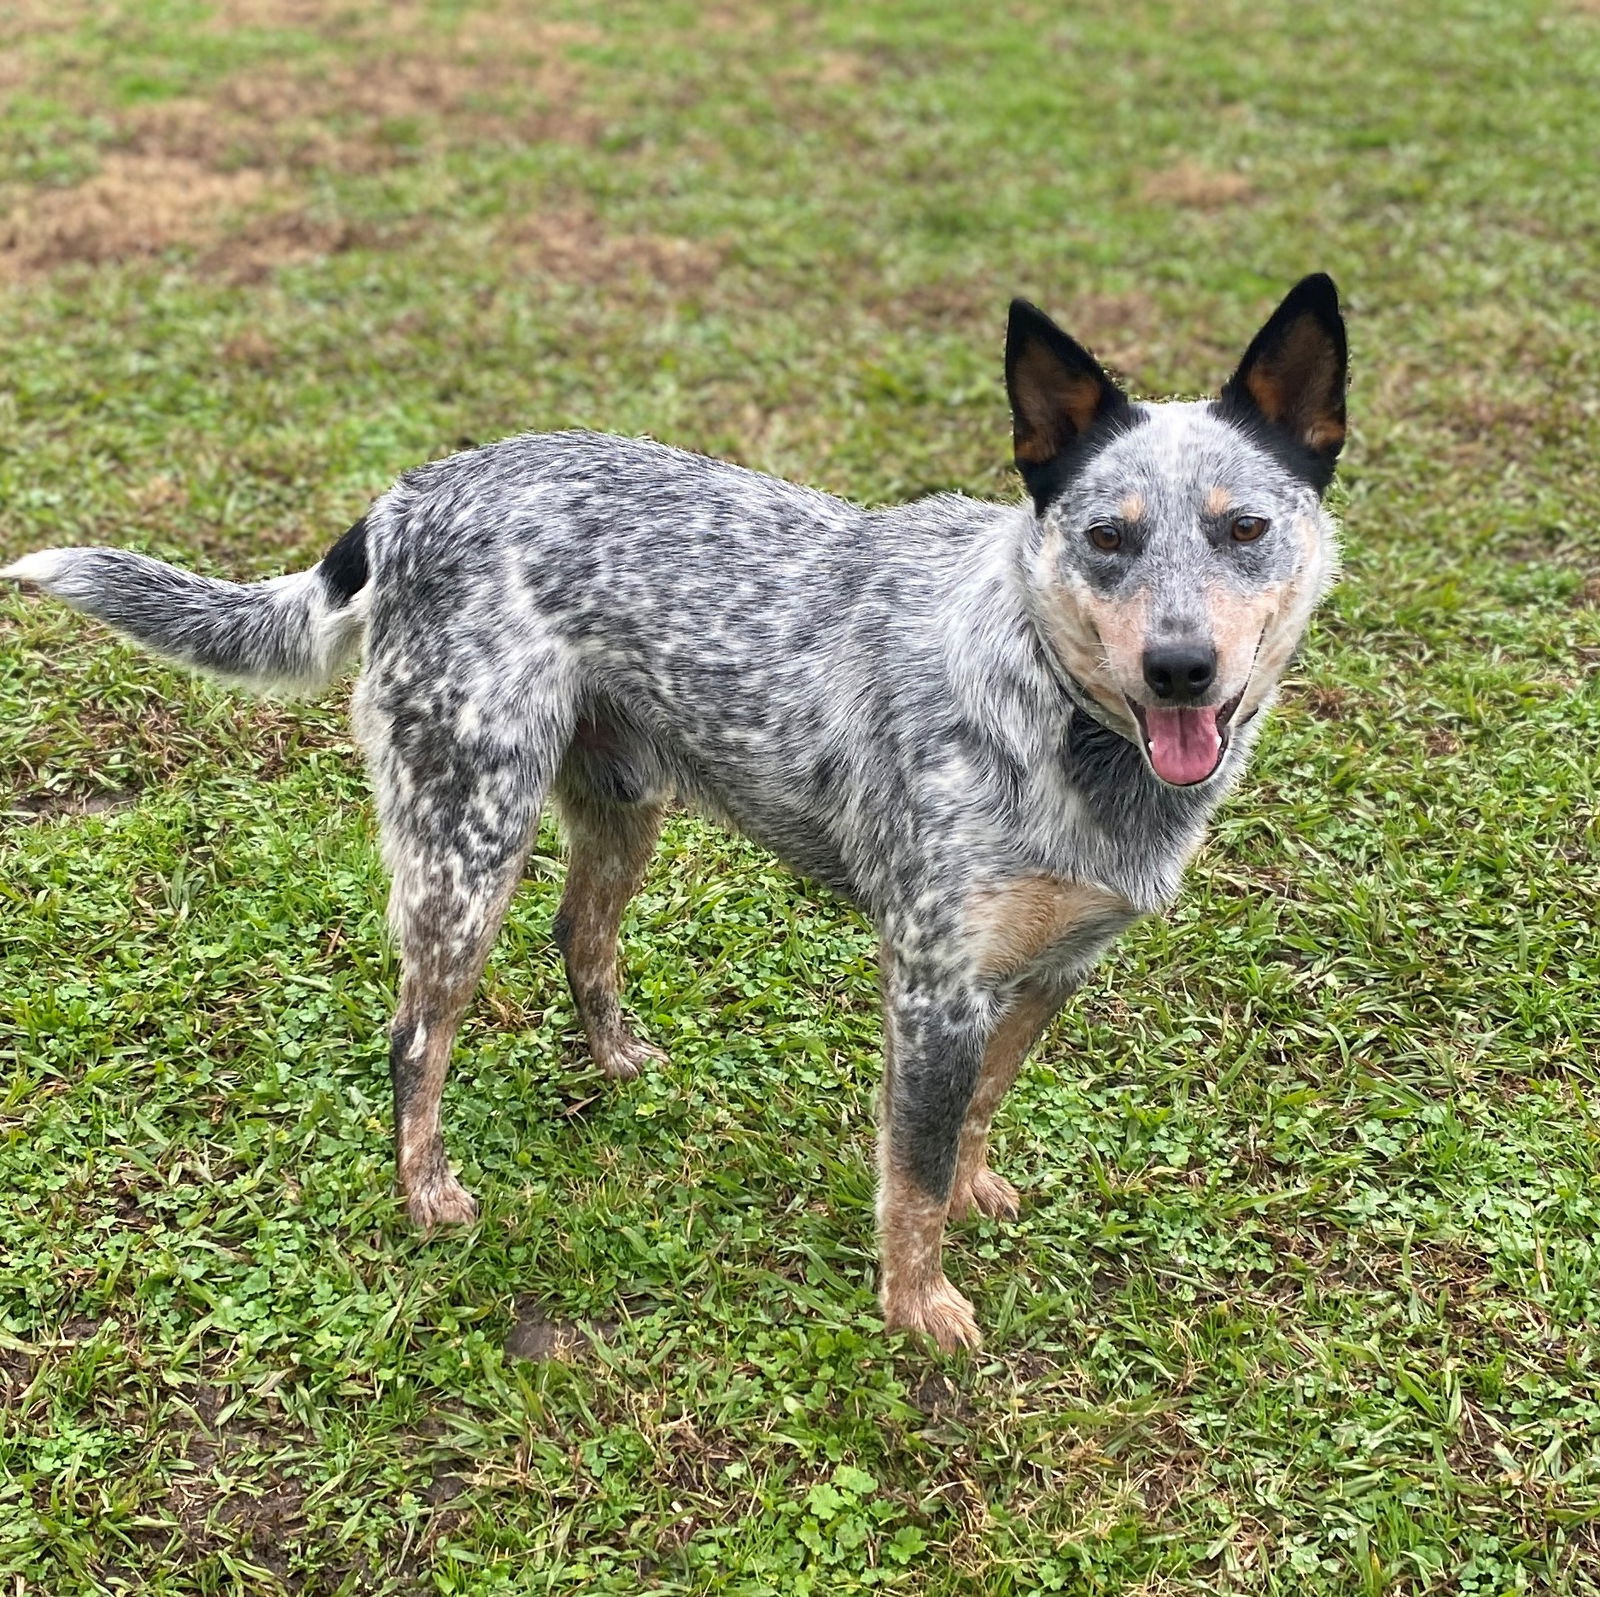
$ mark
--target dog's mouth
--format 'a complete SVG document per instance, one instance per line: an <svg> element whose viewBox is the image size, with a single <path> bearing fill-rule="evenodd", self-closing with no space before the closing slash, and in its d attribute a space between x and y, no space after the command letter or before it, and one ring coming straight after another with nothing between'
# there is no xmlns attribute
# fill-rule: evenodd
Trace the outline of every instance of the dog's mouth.
<svg viewBox="0 0 1600 1597"><path fill-rule="evenodd" d="M1232 717L1242 699L1242 691L1222 706L1145 707L1129 699L1128 703L1140 730L1144 752L1155 774L1170 786L1191 786L1209 779L1219 769L1229 743Z"/></svg>

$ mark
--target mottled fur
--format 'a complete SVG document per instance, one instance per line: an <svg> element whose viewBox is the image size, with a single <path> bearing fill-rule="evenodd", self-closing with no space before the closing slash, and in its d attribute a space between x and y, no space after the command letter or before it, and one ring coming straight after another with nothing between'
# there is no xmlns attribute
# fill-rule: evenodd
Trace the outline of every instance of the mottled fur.
<svg viewBox="0 0 1600 1597"><path fill-rule="evenodd" d="M1219 402L1132 404L1082 349L1021 301L1013 309L1007 371L1028 503L1002 506L948 494L878 511L651 442L576 432L518 437L409 471L313 571L247 587L211 581L114 549L54 550L26 557L9 570L187 664L259 686L315 689L365 637L354 722L373 777L404 975L392 1036L398 1179L420 1224L469 1220L474 1204L449 1170L439 1129L439 1098L456 1028L518 879L543 803L553 794L567 820L572 859L556 932L592 1052L607 1075L626 1078L657 1053L627 1029L617 995L616 930L671 799L728 822L866 911L882 933L886 1042L879 1207L885 1316L949 1346L978 1340L971 1307L943 1276L940 1244L949 1211L1015 1212L1016 1193L986 1167L986 1134L996 1107L1041 1028L1123 926L1169 902L1212 810L1241 774L1262 708L1333 568L1333 529L1319 502L1343 428L1343 335L1331 283L1309 278L1279 309ZM1214 654L1206 687L1191 660L1180 698L1223 737L1215 769L1193 785L1171 786L1153 771L1142 718L1163 709L1151 695L1152 650ZM1243 513L1271 522L1268 534L1242 542Z"/></svg>

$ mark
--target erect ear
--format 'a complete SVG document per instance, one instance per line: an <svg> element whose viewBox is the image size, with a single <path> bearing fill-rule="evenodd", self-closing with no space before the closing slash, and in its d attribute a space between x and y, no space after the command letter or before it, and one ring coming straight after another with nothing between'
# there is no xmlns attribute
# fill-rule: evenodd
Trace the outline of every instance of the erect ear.
<svg viewBox="0 0 1600 1597"><path fill-rule="evenodd" d="M1037 501L1048 467L1097 422L1128 407L1128 401L1093 356L1032 304L1018 297L1011 303L1005 357L1006 381L1012 409L1016 464Z"/></svg>
<svg viewBox="0 0 1600 1597"><path fill-rule="evenodd" d="M1292 289L1252 341L1237 371L1222 390L1222 405L1246 419L1261 419L1291 444L1303 474L1321 491L1328 485L1346 433L1345 393L1347 369L1347 341L1336 288L1331 278L1320 273L1305 277Z"/></svg>

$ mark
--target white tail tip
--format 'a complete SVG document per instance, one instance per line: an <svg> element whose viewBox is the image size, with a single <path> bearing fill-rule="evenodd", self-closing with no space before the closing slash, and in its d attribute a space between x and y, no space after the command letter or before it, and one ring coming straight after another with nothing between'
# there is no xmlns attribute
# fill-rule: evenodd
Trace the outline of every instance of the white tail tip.
<svg viewBox="0 0 1600 1597"><path fill-rule="evenodd" d="M69 550L45 549L24 556L0 571L0 578L32 583L43 587L59 573Z"/></svg>

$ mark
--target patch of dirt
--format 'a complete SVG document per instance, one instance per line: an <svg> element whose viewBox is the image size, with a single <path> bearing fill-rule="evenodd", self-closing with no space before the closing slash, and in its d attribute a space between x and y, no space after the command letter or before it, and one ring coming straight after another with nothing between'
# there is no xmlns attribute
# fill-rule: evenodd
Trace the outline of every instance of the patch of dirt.
<svg viewBox="0 0 1600 1597"><path fill-rule="evenodd" d="M1181 208L1210 210L1244 202L1254 197L1254 186L1242 173L1212 169L1186 158L1162 170L1148 174L1139 185L1140 197L1148 203L1173 205Z"/></svg>
<svg viewBox="0 0 1600 1597"><path fill-rule="evenodd" d="M319 32L327 32L340 22L355 23L362 20L357 9L331 0L220 0L207 23L209 31L226 32L242 28L263 29L302 29ZM421 15L421 8L414 4L397 3L383 7L396 30L414 28Z"/></svg>
<svg viewBox="0 0 1600 1597"><path fill-rule="evenodd" d="M192 158L124 153L109 154L98 174L71 188L35 190L23 196L0 225L0 271L14 275L48 270L70 263L96 264L162 255L176 247L206 244L217 238L226 215L262 201L273 189L268 179L258 171L214 172Z"/></svg>
<svg viewBox="0 0 1600 1597"><path fill-rule="evenodd" d="M451 38L422 31L422 8L366 7L347 12L310 0L232 0L213 25L330 27L345 20L375 47L367 59L337 64L257 66L224 79L205 95L139 106L116 117L113 144L96 175L70 187L11 188L0 228L0 278L46 273L65 266L134 261L187 251L199 272L250 282L280 266L360 247L384 247L411 236L412 228L381 230L313 208L299 175L315 170L374 171L417 160L430 150L491 141L589 141L603 124L581 102L579 72L564 56L566 46L603 37L592 26L532 20L511 8L470 15ZM648 241L642 246L657 275L673 281L693 271L674 241ZM622 245L601 253L614 263Z"/></svg>
<svg viewBox="0 0 1600 1597"><path fill-rule="evenodd" d="M99 174L72 188L37 191L23 196L0 224L0 276L20 277L50 272L60 267L155 259L176 251L188 251L201 271L233 281L254 281L276 267L361 247L385 246L410 235L411 229L382 230L340 217L316 214L295 204L295 190L287 180L248 168L221 174L188 157L121 152L110 154Z"/></svg>
<svg viewBox="0 0 1600 1597"><path fill-rule="evenodd" d="M1320 721L1340 721L1347 715L1349 698L1345 690L1331 686L1312 686L1284 694L1285 703L1302 708L1314 718Z"/></svg>
<svg viewBox="0 0 1600 1597"><path fill-rule="evenodd" d="M1463 440L1476 441L1510 436L1511 441L1519 445L1531 438L1546 436L1559 414L1555 407L1540 400L1501 396L1472 392L1458 403L1445 408L1442 419L1451 432Z"/></svg>
<svg viewBox="0 0 1600 1597"><path fill-rule="evenodd" d="M861 55L846 52L822 50L808 57L804 65L788 70L782 74L783 81L792 84L825 87L856 87L869 85L879 77L879 64Z"/></svg>
<svg viewBox="0 0 1600 1597"><path fill-rule="evenodd" d="M452 43L467 54L512 51L528 56L550 56L572 45L595 45L604 41L604 30L590 23L537 17L525 6L514 5L497 9L475 10L460 17ZM379 14L387 16L388 7L382 7Z"/></svg>
<svg viewBox="0 0 1600 1597"><path fill-rule="evenodd" d="M1149 358L1145 331L1157 323L1156 303L1145 293L1083 294L1066 301L1043 306L1054 320L1106 364L1129 371L1141 365ZM990 276L981 280L949 279L919 284L899 294L892 291L877 298L874 308L896 321L909 320L921 326L943 327L955 324L983 325L993 329L997 338L1003 330L1008 300Z"/></svg>
<svg viewBox="0 0 1600 1597"><path fill-rule="evenodd" d="M7 0L0 8L0 46L12 45L46 34L71 31L98 8L89 0Z"/></svg>
<svg viewBox="0 0 1600 1597"><path fill-rule="evenodd" d="M586 1325L549 1319L537 1302L520 1299L517 1306L517 1320L503 1345L506 1356L538 1362L565 1361L581 1356L584 1351L596 1343L612 1340L618 1327L610 1322Z"/></svg>
<svg viewBox="0 0 1600 1597"><path fill-rule="evenodd" d="M227 1400L225 1389L201 1386L194 1395L194 1411L204 1427L184 1438L181 1457L188 1467L175 1473L164 1497L183 1544L176 1557L185 1565L196 1563L224 1548L281 1578L288 1573L296 1542L304 1538L307 1489L272 1463L269 1456L290 1445L303 1446L305 1438L228 1420L217 1422ZM252 1490L240 1491L235 1483L246 1474L252 1479Z"/></svg>
<svg viewBox="0 0 1600 1597"><path fill-rule="evenodd" d="M1583 607L1600 607L1600 570L1586 576L1576 598L1576 603Z"/></svg>
<svg viewBox="0 0 1600 1597"><path fill-rule="evenodd" d="M0 1410L19 1407L24 1393L32 1381L35 1372L33 1362L29 1355L17 1349L0 1346Z"/></svg>
<svg viewBox="0 0 1600 1597"><path fill-rule="evenodd" d="M208 98L175 99L132 111L118 124L124 143L133 151L271 171L325 169L368 172L416 159L425 148L496 139L589 141L599 129L599 120L579 104L579 76L560 54L487 47L482 55L387 55L333 69L255 69L223 80Z"/></svg>
<svg viewBox="0 0 1600 1597"><path fill-rule="evenodd" d="M279 360L279 349L260 329L250 328L227 340L218 352L225 363L260 371L267 371L276 367Z"/></svg>
<svg viewBox="0 0 1600 1597"><path fill-rule="evenodd" d="M776 9L766 6L721 3L709 6L701 13L700 25L709 31L720 33L746 33L754 35L770 35L784 20Z"/></svg>
<svg viewBox="0 0 1600 1597"><path fill-rule="evenodd" d="M1204 1477L1206 1455L1197 1447L1176 1416L1169 1413L1155 1416L1147 1439L1156 1458L1148 1467L1130 1476L1128 1485L1141 1497L1147 1512L1159 1515L1175 1505L1194 1498L1197 1483Z"/></svg>
<svg viewBox="0 0 1600 1597"><path fill-rule="evenodd" d="M927 1371L911 1395L911 1403L931 1420L952 1420L961 1425L969 1424L978 1417L978 1411L964 1392L949 1378L935 1371Z"/></svg>
<svg viewBox="0 0 1600 1597"><path fill-rule="evenodd" d="M415 227L384 229L335 215L324 215L298 209L274 211L251 218L197 258L201 271L240 284L260 281L276 269L356 249L392 247L415 233Z"/></svg>
<svg viewBox="0 0 1600 1597"><path fill-rule="evenodd" d="M1156 305L1149 295L1141 293L1082 295L1069 301L1057 319L1063 327L1108 365L1130 371L1143 364L1149 356L1144 333L1156 319Z"/></svg>
<svg viewBox="0 0 1600 1597"><path fill-rule="evenodd" d="M708 243L660 234L614 234L608 231L595 213L586 209L567 208L529 214L509 224L501 233L516 265L566 280L601 286L631 279L678 291L709 285L720 270L726 251Z"/></svg>
<svg viewBox="0 0 1600 1597"><path fill-rule="evenodd" d="M137 801L137 793L121 792L85 794L41 791L21 795L13 800L11 814L39 822L71 817L111 813L131 808Z"/></svg>

